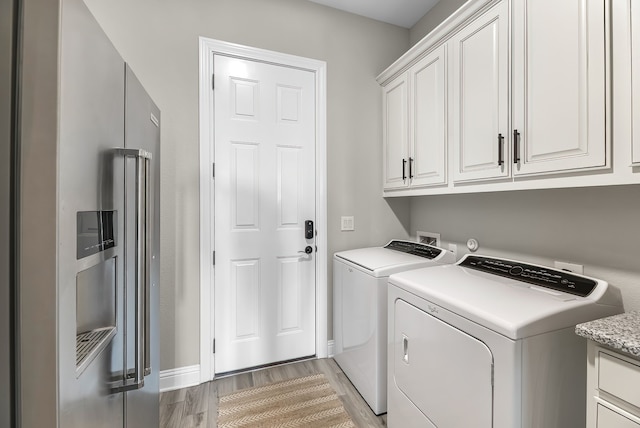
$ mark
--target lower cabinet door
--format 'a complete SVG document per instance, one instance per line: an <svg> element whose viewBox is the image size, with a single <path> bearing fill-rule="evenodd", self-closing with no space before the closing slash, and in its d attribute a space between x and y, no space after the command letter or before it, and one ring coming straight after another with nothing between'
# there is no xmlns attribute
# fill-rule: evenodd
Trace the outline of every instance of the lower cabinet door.
<svg viewBox="0 0 640 428"><path fill-rule="evenodd" d="M599 404L597 407L597 419L596 427L601 428L640 428L640 424L621 414L616 412L608 407L603 406Z"/></svg>

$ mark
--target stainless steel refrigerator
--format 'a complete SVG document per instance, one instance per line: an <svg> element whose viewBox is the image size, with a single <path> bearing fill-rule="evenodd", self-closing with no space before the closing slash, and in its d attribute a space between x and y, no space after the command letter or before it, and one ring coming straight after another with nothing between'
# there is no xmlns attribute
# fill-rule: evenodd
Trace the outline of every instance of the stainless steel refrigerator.
<svg viewBox="0 0 640 428"><path fill-rule="evenodd" d="M159 338L158 331L159 279L160 111L95 20L82 0L19 0L17 84L18 88L13 178L15 219L12 226L18 232L10 250L16 270L12 282L15 297L13 329L7 333L14 335L13 359L15 420L11 423L21 427L103 428L151 428L159 426Z"/></svg>

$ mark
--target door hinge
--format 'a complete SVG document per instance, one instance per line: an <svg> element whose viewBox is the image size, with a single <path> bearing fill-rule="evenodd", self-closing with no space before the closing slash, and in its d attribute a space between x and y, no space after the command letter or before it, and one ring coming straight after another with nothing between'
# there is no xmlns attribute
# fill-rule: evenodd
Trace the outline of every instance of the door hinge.
<svg viewBox="0 0 640 428"><path fill-rule="evenodd" d="M215 251L213 251L212 254L212 264L215 265Z"/></svg>
<svg viewBox="0 0 640 428"><path fill-rule="evenodd" d="M217 340L213 339L213 343L212 348L213 353L215 354L216 350L216 341Z"/></svg>
<svg viewBox="0 0 640 428"><path fill-rule="evenodd" d="M212 74L212 83L211 81L212 86L212 90L216 89L215 88L215 74Z"/></svg>
<svg viewBox="0 0 640 428"><path fill-rule="evenodd" d="M212 178L215 178L215 163L212 163Z"/></svg>

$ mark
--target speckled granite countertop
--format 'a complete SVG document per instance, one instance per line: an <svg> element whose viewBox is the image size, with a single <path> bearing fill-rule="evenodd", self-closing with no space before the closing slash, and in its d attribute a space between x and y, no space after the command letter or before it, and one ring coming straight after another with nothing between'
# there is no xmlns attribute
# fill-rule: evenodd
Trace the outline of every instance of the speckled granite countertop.
<svg viewBox="0 0 640 428"><path fill-rule="evenodd" d="M575 330L576 334L637 358L640 358L640 311L633 311L588 322L577 325Z"/></svg>

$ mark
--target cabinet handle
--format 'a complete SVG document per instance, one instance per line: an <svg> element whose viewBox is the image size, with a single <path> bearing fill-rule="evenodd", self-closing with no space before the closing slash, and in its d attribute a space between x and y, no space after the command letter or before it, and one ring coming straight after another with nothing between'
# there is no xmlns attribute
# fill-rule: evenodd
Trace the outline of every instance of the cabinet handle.
<svg viewBox="0 0 640 428"><path fill-rule="evenodd" d="M405 173L406 165L407 161L404 159L401 161L403 162L402 171L403 181L405 181L407 177L406 176L406 171Z"/></svg>
<svg viewBox="0 0 640 428"><path fill-rule="evenodd" d="M412 179L413 177L412 168L412 164L414 160L414 159L410 157L409 160L409 179Z"/></svg>
<svg viewBox="0 0 640 428"><path fill-rule="evenodd" d="M513 153L513 163L517 165L520 160L518 149L519 145L518 146L519 135L520 135L516 128L515 130L514 128L513 135L513 142L514 146Z"/></svg>
<svg viewBox="0 0 640 428"><path fill-rule="evenodd" d="M498 136L498 165L501 166L504 164L503 153L503 144L504 138L501 132Z"/></svg>

